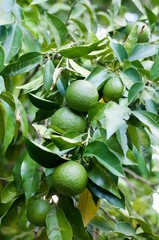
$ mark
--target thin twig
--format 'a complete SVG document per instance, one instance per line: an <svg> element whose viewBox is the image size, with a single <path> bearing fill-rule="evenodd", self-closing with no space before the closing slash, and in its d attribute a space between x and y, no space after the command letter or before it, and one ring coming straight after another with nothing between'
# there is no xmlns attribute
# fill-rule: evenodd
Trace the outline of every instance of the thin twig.
<svg viewBox="0 0 159 240"><path fill-rule="evenodd" d="M67 17L66 23L67 25L70 18L72 12L75 6L79 1L80 0L76 0L71 7L71 8Z"/></svg>
<svg viewBox="0 0 159 240"><path fill-rule="evenodd" d="M30 74L29 73L28 77L26 77L24 84L28 83L31 78L36 74L39 69L40 65L39 65L35 67L34 71Z"/></svg>
<svg viewBox="0 0 159 240"><path fill-rule="evenodd" d="M117 220L113 217L105 210L101 207L98 209L102 210L107 217L114 222L117 223Z"/></svg>
<svg viewBox="0 0 159 240"><path fill-rule="evenodd" d="M149 186L153 187L158 185L158 183L152 183L146 179L145 179L142 177L138 175L131 170L127 168L123 168L125 172L129 174L135 178L135 179L139 180L145 184L149 185Z"/></svg>

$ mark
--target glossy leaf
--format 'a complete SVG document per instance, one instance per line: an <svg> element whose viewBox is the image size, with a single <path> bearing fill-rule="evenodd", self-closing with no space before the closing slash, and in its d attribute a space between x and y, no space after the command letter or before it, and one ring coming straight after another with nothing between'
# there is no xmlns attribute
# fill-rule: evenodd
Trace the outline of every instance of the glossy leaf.
<svg viewBox="0 0 159 240"><path fill-rule="evenodd" d="M137 43L135 47L129 58L129 61L141 60L145 58L150 57L156 54L157 54L158 50L158 48L156 46L148 44L149 43Z"/></svg>
<svg viewBox="0 0 159 240"><path fill-rule="evenodd" d="M64 136L55 135L51 135L51 138L55 145L61 150L63 150L76 147L78 146L82 146L82 138L78 135L80 134L76 135L75 136L75 137L70 138L64 135Z"/></svg>
<svg viewBox="0 0 159 240"><path fill-rule="evenodd" d="M86 9L87 12L89 16L90 24L90 28L92 32L96 33L97 29L97 24L96 17L94 13L90 7L89 8L88 4L82 3L82 4Z"/></svg>
<svg viewBox="0 0 159 240"><path fill-rule="evenodd" d="M124 176L124 172L123 171L119 160L108 148L105 143L98 141L94 141L90 143L89 143L86 148L85 151L84 156L91 157L95 157L99 163L115 175L118 176Z"/></svg>
<svg viewBox="0 0 159 240"><path fill-rule="evenodd" d="M89 238L85 230L85 228L83 222L81 213L78 207L76 206L75 205L73 199L69 197L64 196L60 196L58 203L57 203L59 207L63 210L66 217L71 226L73 233L73 238L78 239L83 239L88 240Z"/></svg>
<svg viewBox="0 0 159 240"><path fill-rule="evenodd" d="M3 48L0 44L0 73L2 71L4 67L5 53Z"/></svg>
<svg viewBox="0 0 159 240"><path fill-rule="evenodd" d="M1 193L1 202L4 203L8 203L8 202L13 200L16 196L17 194L14 181L10 182L3 188L3 189Z"/></svg>
<svg viewBox="0 0 159 240"><path fill-rule="evenodd" d="M53 76L54 70L54 66L51 60L49 58L48 60L44 67L44 73L43 77L44 83L44 87L47 92L49 92L50 89L53 83Z"/></svg>
<svg viewBox="0 0 159 240"><path fill-rule="evenodd" d="M130 89L128 95L128 102L129 104L133 101L138 97L140 97L139 94L143 89L144 88L144 84L140 82L137 82L133 84Z"/></svg>
<svg viewBox="0 0 159 240"><path fill-rule="evenodd" d="M140 1L141 0L132 0L133 2L141 13L145 14L144 8L143 7Z"/></svg>
<svg viewBox="0 0 159 240"><path fill-rule="evenodd" d="M38 191L41 175L39 169L39 164L38 164L29 157L29 155L26 155L26 156L23 162L22 161L21 170L21 174L23 187L25 195L27 201Z"/></svg>
<svg viewBox="0 0 159 240"><path fill-rule="evenodd" d="M27 53L23 55L19 58L17 62L13 63L10 64L5 67L2 72L1 71L2 76L9 76L7 75L14 76L20 74L22 74L30 71L40 64L42 63L42 57L40 53L34 52L30 52L32 53Z"/></svg>
<svg viewBox="0 0 159 240"><path fill-rule="evenodd" d="M154 136L156 136L157 140L159 137L159 119L158 115L153 113L142 110L137 110L139 111L134 111L131 113L135 116L143 123L148 127Z"/></svg>
<svg viewBox="0 0 159 240"><path fill-rule="evenodd" d="M80 210L82 215L84 226L87 226L89 222L93 219L97 212L99 208L100 202L99 200L97 204L96 205L89 190L86 188L80 195L79 200L78 207Z"/></svg>
<svg viewBox="0 0 159 240"><path fill-rule="evenodd" d="M116 233L120 233L124 235L125 236L132 237L136 239L137 239L137 234L136 236L135 230L129 222L119 222L115 224L115 231Z"/></svg>
<svg viewBox="0 0 159 240"><path fill-rule="evenodd" d="M36 94L29 93L29 98L33 105L40 109L50 110L55 109L59 107L59 104L57 103L43 98L35 95Z"/></svg>
<svg viewBox="0 0 159 240"><path fill-rule="evenodd" d="M46 221L46 229L47 235L49 239L50 240L55 240L53 239L62 240L72 240L72 237L73 235L71 227L64 214L62 210L62 209L57 206L54 205L52 208L52 209L47 216Z"/></svg>
<svg viewBox="0 0 159 240"><path fill-rule="evenodd" d="M159 67L159 59L157 59L153 64L150 70L150 77L152 81L156 81L155 80L157 81L159 77L158 69Z"/></svg>
<svg viewBox="0 0 159 240"><path fill-rule="evenodd" d="M125 207L125 199L123 195L122 194L122 198L119 198L107 191L101 188L97 185L91 182L89 182L88 187L89 185L89 189L94 193L94 195L100 198L104 199L110 203L111 204L119 208L120 208L124 209Z"/></svg>
<svg viewBox="0 0 159 240"><path fill-rule="evenodd" d="M45 2L49 0L32 0L30 5L32 6L33 5L40 4Z"/></svg>
<svg viewBox="0 0 159 240"><path fill-rule="evenodd" d="M115 183L110 175L101 165L94 161L91 161L90 165L89 163L89 168L87 169L88 175L92 182L93 182L97 185L106 190L111 192L113 194L120 198L120 195L115 184Z"/></svg>
<svg viewBox="0 0 159 240"><path fill-rule="evenodd" d="M43 85L43 79L41 75L40 77L39 77L36 79L30 82L20 86L15 87L18 89L21 89L34 91Z"/></svg>
<svg viewBox="0 0 159 240"><path fill-rule="evenodd" d="M95 66L89 75L86 79L86 80L90 82L94 85L95 85L97 89L100 89L101 87L105 82L105 81L111 77L110 73L109 75L107 69L105 67L97 66L96 67Z"/></svg>
<svg viewBox="0 0 159 240"><path fill-rule="evenodd" d="M65 48L63 48L60 50L59 51L61 55L67 58L71 58L72 59L77 58L88 55L91 52L96 49L96 48L102 40L99 41L94 43L92 43L85 45L81 45Z"/></svg>
<svg viewBox="0 0 159 240"><path fill-rule="evenodd" d="M136 68L130 67L131 68L127 68L124 72L132 81L132 82L136 83L134 82L141 82L142 80L142 78L140 74Z"/></svg>
<svg viewBox="0 0 159 240"><path fill-rule="evenodd" d="M146 6L144 6L144 7L148 20L151 25L157 22L157 17L153 12L151 9Z"/></svg>
<svg viewBox="0 0 159 240"><path fill-rule="evenodd" d="M144 231L145 233L149 233L152 234L152 230L151 227L148 222L145 221L141 216L137 215L138 216L131 216L131 218L135 220L141 227Z"/></svg>
<svg viewBox="0 0 159 240"><path fill-rule="evenodd" d="M121 5L121 0L113 0L112 2L114 10L114 15L116 16L118 13L120 9Z"/></svg>
<svg viewBox="0 0 159 240"><path fill-rule="evenodd" d="M107 139L109 139L121 126L125 124L125 123L129 118L129 116L131 112L129 108L124 106L121 106L114 102L109 102L106 106L104 113L105 115L105 126L107 133ZM115 120L118 119L118 121Z"/></svg>
<svg viewBox="0 0 159 240"><path fill-rule="evenodd" d="M48 17L48 18L50 21L51 30L53 31L56 44L58 48L65 43L66 39L68 34L67 29L65 25L62 21L61 19L54 15L52 15L48 13L46 13Z"/></svg>
<svg viewBox="0 0 159 240"><path fill-rule="evenodd" d="M91 72L77 64L76 62L71 59L70 58L69 62L72 68L78 73L84 77L88 77L88 76L90 73Z"/></svg>
<svg viewBox="0 0 159 240"><path fill-rule="evenodd" d="M112 43L111 41L110 46L113 50L115 56L116 56L120 63L121 63L126 59L128 59L128 55L124 47L124 46L119 43L113 42Z"/></svg>
<svg viewBox="0 0 159 240"><path fill-rule="evenodd" d="M74 22L78 27L80 29L84 36L85 37L87 38L88 36L88 30L85 25L85 24L78 20L78 19L73 18L69 19Z"/></svg>
<svg viewBox="0 0 159 240"><path fill-rule="evenodd" d="M95 120L99 120L103 118L104 118L104 111L106 107L105 103L99 102L94 104L93 104L88 113L88 120L91 122Z"/></svg>
<svg viewBox="0 0 159 240"><path fill-rule="evenodd" d="M30 140L26 138L25 141L28 152L31 158L38 163L44 167L49 168L53 168L64 162L65 162L66 159L63 157L59 155L55 152L55 153L47 148Z"/></svg>
<svg viewBox="0 0 159 240"><path fill-rule="evenodd" d="M138 25L135 25L132 29L126 40L124 44L124 46L128 54L129 55L130 55L134 48L137 42L138 38Z"/></svg>
<svg viewBox="0 0 159 240"><path fill-rule="evenodd" d="M5 153L5 152L13 139L14 135L16 120L15 121L15 116L14 112L9 104L1 99L0 102L0 109L2 112L3 117L4 121L4 133L5 133L3 141L3 153Z"/></svg>
<svg viewBox="0 0 159 240"><path fill-rule="evenodd" d="M21 46L22 40L22 31L20 27L18 27L20 26L16 24L14 25L13 25L9 28L8 33L7 39L5 41L3 45L3 47L5 51L5 63L8 63L18 52Z"/></svg>

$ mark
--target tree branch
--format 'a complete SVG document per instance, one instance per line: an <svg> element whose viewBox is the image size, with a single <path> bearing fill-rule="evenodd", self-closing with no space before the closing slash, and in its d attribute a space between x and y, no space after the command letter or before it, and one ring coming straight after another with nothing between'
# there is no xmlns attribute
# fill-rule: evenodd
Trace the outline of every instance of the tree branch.
<svg viewBox="0 0 159 240"><path fill-rule="evenodd" d="M117 220L113 217L105 210L101 207L98 209L102 210L107 217L114 222L117 223Z"/></svg>

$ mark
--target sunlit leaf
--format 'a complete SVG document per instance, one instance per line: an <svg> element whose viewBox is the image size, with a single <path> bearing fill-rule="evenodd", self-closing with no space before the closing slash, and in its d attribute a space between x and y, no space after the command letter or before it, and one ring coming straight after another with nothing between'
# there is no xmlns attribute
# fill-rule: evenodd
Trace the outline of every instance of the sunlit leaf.
<svg viewBox="0 0 159 240"><path fill-rule="evenodd" d="M128 102L129 104L137 98L135 97L139 97L139 93L143 90L144 84L140 82L137 82L133 84L129 91L128 96Z"/></svg>
<svg viewBox="0 0 159 240"><path fill-rule="evenodd" d="M16 197L17 194L14 181L9 183L3 188L3 189L1 193L1 201L2 203L6 203L12 200Z"/></svg>
<svg viewBox="0 0 159 240"><path fill-rule="evenodd" d="M93 219L97 212L99 208L100 202L99 200L97 204L96 205L93 199L91 194L87 188L80 194L80 196L78 206L79 210L80 209L82 216L84 224L84 226L88 226L86 225Z"/></svg>
<svg viewBox="0 0 159 240"><path fill-rule="evenodd" d="M129 118L129 116L131 112L129 108L124 106L121 106L114 102L109 102L106 106L104 113L105 115L105 126L107 133L107 139L113 135ZM115 120L118 119L118 121Z"/></svg>
<svg viewBox="0 0 159 240"><path fill-rule="evenodd" d="M44 67L44 73L43 77L44 81L44 87L47 92L49 91L52 85L53 81L54 66L51 60L49 58L48 60Z"/></svg>
<svg viewBox="0 0 159 240"><path fill-rule="evenodd" d="M21 46L22 40L22 31L20 27L16 24L10 27L8 31L8 35L6 40L3 45L3 47L5 51L5 63L8 63L18 52Z"/></svg>
<svg viewBox="0 0 159 240"><path fill-rule="evenodd" d="M50 25L52 30L54 34L54 36L57 47L59 47L65 43L68 33L67 29L65 25L62 21L61 19L54 15L52 15L48 13L46 13L48 17L48 18L50 21Z"/></svg>
<svg viewBox="0 0 159 240"><path fill-rule="evenodd" d="M79 65L74 61L71 59L70 58L69 62L72 68L78 73L84 77L88 77L88 76L90 73L90 71L84 68Z"/></svg>
<svg viewBox="0 0 159 240"><path fill-rule="evenodd" d="M126 59L128 59L128 55L123 45L119 43L113 42L112 43L111 41L110 46L113 50L114 54L117 58L119 61L120 62L122 62Z"/></svg>
<svg viewBox="0 0 159 240"><path fill-rule="evenodd" d="M99 163L115 175L118 176L124 176L123 170L122 169L121 164L119 160L108 148L105 143L98 141L94 141L90 143L86 147L84 155L90 157L95 157Z"/></svg>
<svg viewBox="0 0 159 240"><path fill-rule="evenodd" d="M137 43L135 47L129 58L130 61L141 60L145 58L150 57L156 54L157 54L158 50L158 48L156 46L148 44L149 43Z"/></svg>
<svg viewBox="0 0 159 240"><path fill-rule="evenodd" d="M0 44L0 73L2 71L4 67L5 53L3 48Z"/></svg>
<svg viewBox="0 0 159 240"><path fill-rule="evenodd" d="M119 222L115 224L115 232L123 234L124 236L133 237L136 239L137 239L137 234L136 236L135 230L129 222Z"/></svg>

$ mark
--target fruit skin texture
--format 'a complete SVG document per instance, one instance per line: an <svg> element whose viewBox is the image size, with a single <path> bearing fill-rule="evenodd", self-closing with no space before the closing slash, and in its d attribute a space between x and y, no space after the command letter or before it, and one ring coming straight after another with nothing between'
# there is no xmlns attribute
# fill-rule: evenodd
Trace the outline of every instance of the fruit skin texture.
<svg viewBox="0 0 159 240"><path fill-rule="evenodd" d="M58 131L58 129L63 131L64 132L68 130L75 130L82 133L83 132L85 131L86 127L86 121L84 116L80 113L76 112L72 110L67 107L63 107L63 108L58 109L53 115L51 118L51 124L52 128L53 128Z"/></svg>
<svg viewBox="0 0 159 240"><path fill-rule="evenodd" d="M33 201L30 205L27 210L27 217L30 222L36 226L43 227L46 225L45 222L46 217L48 213L51 208L50 204L45 200L41 199L36 199L38 200Z"/></svg>
<svg viewBox="0 0 159 240"><path fill-rule="evenodd" d="M121 81L118 77L113 77L115 78L110 78L105 84L103 88L103 97L105 101L113 101L117 102L122 95L124 88L124 87Z"/></svg>
<svg viewBox="0 0 159 240"><path fill-rule="evenodd" d="M149 42L150 36L150 30L148 26L147 25L147 24L140 22L137 23L138 27L138 35L139 33L138 38L138 43Z"/></svg>
<svg viewBox="0 0 159 240"><path fill-rule="evenodd" d="M77 80L73 82L67 88L65 97L67 103L70 108L79 112L87 112L91 106L93 104L97 102L99 97L98 92L95 86L91 83L85 80Z"/></svg>
<svg viewBox="0 0 159 240"><path fill-rule="evenodd" d="M57 191L59 193L66 196L74 196L79 194L83 191L87 184L88 179L86 170L85 169L82 165L74 161L71 160L58 166L54 171L52 175L53 185L54 187Z"/></svg>

